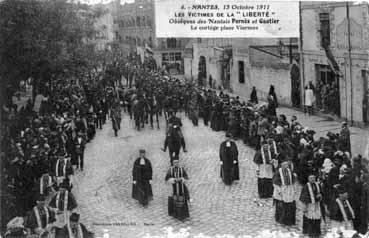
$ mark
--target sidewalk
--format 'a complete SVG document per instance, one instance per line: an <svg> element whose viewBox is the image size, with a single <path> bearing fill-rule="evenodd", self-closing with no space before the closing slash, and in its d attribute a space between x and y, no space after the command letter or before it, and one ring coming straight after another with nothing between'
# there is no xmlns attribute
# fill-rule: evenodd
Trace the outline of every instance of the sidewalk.
<svg viewBox="0 0 369 238"><path fill-rule="evenodd" d="M341 122L330 119L325 117L313 116L309 116L303 112L295 109L284 107L278 107L277 110L277 115L282 114L286 115L288 121L290 121L292 115L296 115L297 119L304 127L308 127L312 129L316 132L315 139L321 137L325 137L328 132L339 133L341 129ZM349 127L351 134L351 144L353 156L354 155L360 154L369 158L369 129L364 129L356 127ZM231 96L239 96L241 101L248 101L248 98L238 95L231 93L225 92ZM218 94L220 92L217 90Z"/></svg>

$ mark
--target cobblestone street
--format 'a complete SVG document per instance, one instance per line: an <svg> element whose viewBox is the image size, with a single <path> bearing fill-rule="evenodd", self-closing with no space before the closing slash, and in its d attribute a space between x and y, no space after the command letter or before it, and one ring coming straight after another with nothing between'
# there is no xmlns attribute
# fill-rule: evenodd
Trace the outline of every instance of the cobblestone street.
<svg viewBox="0 0 369 238"><path fill-rule="evenodd" d="M181 228L190 227L190 234L196 234L213 235L217 234L250 235L264 229L298 232L300 225L290 228L284 228L274 223L272 199L259 201L256 188L255 166L253 162L254 150L247 147L238 141L240 168L240 182L229 187L224 186L219 177L219 145L225 139L224 132L215 132L201 123L198 127L193 127L188 119L181 115L184 125L183 130L189 152L180 154L180 162L188 172L190 179L188 184L192 201L190 208L190 218L182 223L167 215L167 198L171 192L170 186L164 182L164 177L169 165L168 154L160 150L164 140L164 129L159 130L147 128L139 132L133 129L133 125L128 116L124 115L122 126L119 136L115 137L109 121L88 146L85 153L86 167L83 173L77 171L75 192L79 205L78 209L82 216L82 221L94 231L97 237L102 236L103 229L108 229L111 237L142 237L147 233L154 235L163 234L163 228L171 226L177 231ZM136 201L131 198L132 182L132 177L131 173L134 161L137 157L139 148L145 148L147 156L151 160L153 167L153 187L154 199L147 208L141 207ZM164 127L163 119L160 124Z"/></svg>

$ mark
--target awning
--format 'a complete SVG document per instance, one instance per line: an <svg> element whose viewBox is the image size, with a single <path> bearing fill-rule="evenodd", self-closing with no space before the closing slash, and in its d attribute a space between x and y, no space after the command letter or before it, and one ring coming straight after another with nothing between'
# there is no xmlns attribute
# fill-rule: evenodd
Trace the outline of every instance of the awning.
<svg viewBox="0 0 369 238"><path fill-rule="evenodd" d="M333 72L337 75L341 77L343 76L343 75L340 70L339 66L334 57L332 52L331 51L329 47L325 47L325 51L327 58L327 62Z"/></svg>

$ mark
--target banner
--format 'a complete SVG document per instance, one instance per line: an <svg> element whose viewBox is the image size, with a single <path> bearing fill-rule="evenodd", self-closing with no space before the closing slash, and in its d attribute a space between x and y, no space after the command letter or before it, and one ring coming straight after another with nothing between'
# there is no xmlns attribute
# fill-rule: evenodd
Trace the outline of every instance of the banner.
<svg viewBox="0 0 369 238"><path fill-rule="evenodd" d="M299 37L299 1L292 2L256 1L252 2L239 0L175 0L155 0L155 12L156 36L160 38L178 37L191 38L252 38L257 37L276 38Z"/></svg>

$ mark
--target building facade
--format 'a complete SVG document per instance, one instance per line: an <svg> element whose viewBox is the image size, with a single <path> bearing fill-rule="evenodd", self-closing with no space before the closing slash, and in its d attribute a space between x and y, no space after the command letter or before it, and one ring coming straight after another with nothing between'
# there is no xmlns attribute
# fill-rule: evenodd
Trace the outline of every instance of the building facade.
<svg viewBox="0 0 369 238"><path fill-rule="evenodd" d="M187 44L185 58L185 77L194 79L200 85L217 89L223 89L228 90L240 96L249 97L253 87L256 87L260 99L266 100L270 85L274 85L280 103L286 105L292 105L291 96L291 79L290 75L292 63L290 55L284 53L289 46L290 42L283 39L272 39L260 38L256 39L246 38L223 38L219 39L194 39ZM293 39L293 58L297 53L297 39Z"/></svg>
<svg viewBox="0 0 369 238"><path fill-rule="evenodd" d="M101 4L97 4L99 5L94 5L95 8L100 8L100 9L102 13L100 17L95 21L94 26L96 33L94 40L96 44L96 50L112 50L111 47L112 42L113 44L114 38L114 24L112 10L112 5L108 4L105 5Z"/></svg>
<svg viewBox="0 0 369 238"><path fill-rule="evenodd" d="M119 0L114 2L115 6L114 13L115 39L123 50L128 53L133 51L138 53L143 61L149 49L158 66L166 68L169 73L176 74L184 74L184 64L183 60L184 48L188 39L180 38L157 38L155 32L155 17L154 0L137 0L132 3L127 3L121 4Z"/></svg>
<svg viewBox="0 0 369 238"><path fill-rule="evenodd" d="M303 2L301 5L301 67L302 85L305 86L311 81L315 88L316 107L320 110L326 113L331 113L359 125L368 123L369 113L369 41L369 12L368 3L359 4L340 2Z"/></svg>

